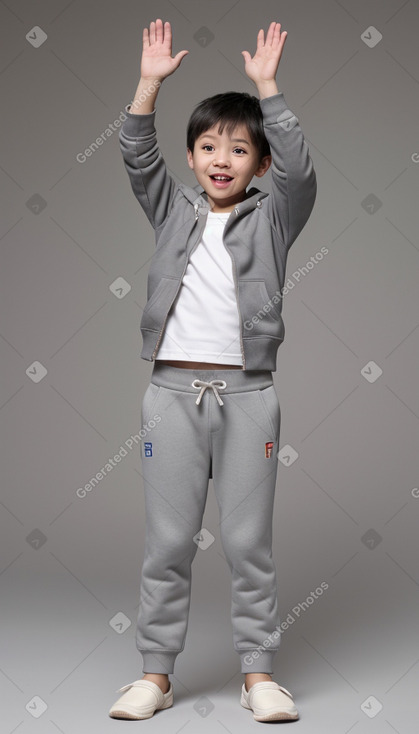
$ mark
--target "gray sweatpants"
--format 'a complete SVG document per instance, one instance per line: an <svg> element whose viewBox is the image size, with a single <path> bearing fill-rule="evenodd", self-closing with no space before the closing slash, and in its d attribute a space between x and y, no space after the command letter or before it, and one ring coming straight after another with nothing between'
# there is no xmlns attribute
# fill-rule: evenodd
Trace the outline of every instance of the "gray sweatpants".
<svg viewBox="0 0 419 734"><path fill-rule="evenodd" d="M272 520L278 461L277 457L280 427L280 407L270 371L248 371L228 369L195 370L154 363L151 381L143 397L141 415L148 432L141 445L145 498L146 528L145 551L141 579L136 645L143 658L143 673L173 673L176 656L184 649L188 622L191 587L191 565L199 545L204 549L210 537L207 530L201 531L209 480L212 479L220 514L220 534L222 546L232 574L231 614L234 648L240 656L242 672L273 672L273 660L280 643L276 572L272 554Z"/></svg>

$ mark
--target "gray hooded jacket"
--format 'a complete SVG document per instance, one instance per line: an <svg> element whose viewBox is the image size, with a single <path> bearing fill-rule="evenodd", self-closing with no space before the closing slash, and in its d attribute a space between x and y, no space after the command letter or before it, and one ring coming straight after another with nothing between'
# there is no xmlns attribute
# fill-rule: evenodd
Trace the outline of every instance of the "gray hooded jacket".
<svg viewBox="0 0 419 734"><path fill-rule="evenodd" d="M313 208L317 191L316 173L298 119L287 106L283 92L260 100L265 134L271 149L272 194L253 187L247 191L247 197L234 208L225 225L223 241L231 257L240 321L240 340L244 370L275 370L277 350L284 339L285 329L281 314L287 255L291 246L305 225ZM119 132L120 147L133 192L155 231L156 249L150 263L147 287L147 299L140 325L143 341L142 358L152 362L156 357L168 315L179 291L191 251L199 244L210 208L207 195L200 185L192 187L176 182L169 174L157 142L155 123L156 108L149 114L131 114L127 105L126 118Z"/></svg>

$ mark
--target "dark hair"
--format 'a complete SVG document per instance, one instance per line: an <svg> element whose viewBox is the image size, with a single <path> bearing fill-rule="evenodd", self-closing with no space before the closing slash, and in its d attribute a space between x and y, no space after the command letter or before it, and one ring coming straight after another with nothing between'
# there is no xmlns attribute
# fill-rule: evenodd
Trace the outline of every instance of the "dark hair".
<svg viewBox="0 0 419 734"><path fill-rule="evenodd" d="M237 125L244 124L247 128L252 142L259 151L259 162L263 157L271 154L270 147L264 133L262 112L260 106L259 99L245 92L236 92L232 91L214 95L205 99L196 105L190 117L187 128L187 147L193 152L196 139L205 132L219 122L218 134L222 134L225 124L227 132L230 136Z"/></svg>

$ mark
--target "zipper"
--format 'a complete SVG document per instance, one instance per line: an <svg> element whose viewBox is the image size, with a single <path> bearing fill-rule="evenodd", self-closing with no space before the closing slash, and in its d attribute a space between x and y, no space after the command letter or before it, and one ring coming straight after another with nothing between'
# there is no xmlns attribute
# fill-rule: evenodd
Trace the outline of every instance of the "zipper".
<svg viewBox="0 0 419 734"><path fill-rule="evenodd" d="M177 294L177 291L172 301L168 310L168 312L163 323L161 331L160 331L156 345L152 355L152 360L154 360L156 356L161 339L164 329L168 316L168 314ZM182 277L183 279L183 274Z"/></svg>
<svg viewBox="0 0 419 734"><path fill-rule="evenodd" d="M161 329L152 355L152 360L155 359L158 349L164 330L168 317L171 308L176 298L181 286L184 274L185 274L189 261L189 257L196 248L199 243L201 236L204 227L202 227L197 240L186 258L184 269L180 278L179 284L177 289L171 302L169 307ZM197 212L198 205L195 205L195 223L199 217L198 210Z"/></svg>
<svg viewBox="0 0 419 734"><path fill-rule="evenodd" d="M242 356L243 364L242 369L245 370L245 359L243 342L242 333L242 321L240 309L239 304L239 297L237 281L236 269L236 265L233 257L227 246L224 241L224 233L223 236L223 242L224 246L228 253L231 259L232 263L232 267L233 277L235 288L237 306L239 317L240 339L240 345Z"/></svg>

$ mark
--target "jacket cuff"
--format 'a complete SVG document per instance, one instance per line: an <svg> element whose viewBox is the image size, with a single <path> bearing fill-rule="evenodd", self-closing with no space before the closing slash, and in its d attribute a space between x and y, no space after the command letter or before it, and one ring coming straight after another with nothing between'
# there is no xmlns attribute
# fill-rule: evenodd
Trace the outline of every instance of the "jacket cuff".
<svg viewBox="0 0 419 734"><path fill-rule="evenodd" d="M283 92L279 92L274 95L259 100L260 105L263 115L264 123L268 124L278 122L278 116L284 111L289 109L285 100Z"/></svg>
<svg viewBox="0 0 419 734"><path fill-rule="evenodd" d="M121 130L126 136L135 138L153 133L155 129L155 122L156 108L151 113L143 114L134 114L125 109L126 119L123 123Z"/></svg>

